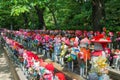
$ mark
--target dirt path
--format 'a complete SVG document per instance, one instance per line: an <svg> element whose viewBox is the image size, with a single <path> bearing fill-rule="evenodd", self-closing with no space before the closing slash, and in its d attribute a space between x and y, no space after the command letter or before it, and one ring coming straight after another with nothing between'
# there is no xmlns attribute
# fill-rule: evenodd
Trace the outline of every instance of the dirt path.
<svg viewBox="0 0 120 80"><path fill-rule="evenodd" d="M0 47L0 80L13 80L10 70L9 66L8 65L7 61L4 55L3 50L2 51Z"/></svg>

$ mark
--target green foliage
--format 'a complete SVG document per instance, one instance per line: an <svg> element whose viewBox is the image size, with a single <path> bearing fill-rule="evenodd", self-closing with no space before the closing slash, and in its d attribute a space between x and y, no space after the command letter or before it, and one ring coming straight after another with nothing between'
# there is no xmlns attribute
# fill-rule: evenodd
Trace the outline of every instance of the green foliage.
<svg viewBox="0 0 120 80"><path fill-rule="evenodd" d="M119 16L120 12L120 5L119 7L120 3L120 0L108 0L106 3L106 9L105 7L106 11L106 27L111 30L114 31L120 31L120 14Z"/></svg>
<svg viewBox="0 0 120 80"><path fill-rule="evenodd" d="M30 7L28 6L22 5L18 5L20 6L13 6L11 13L12 16L19 16L21 13L30 12Z"/></svg>
<svg viewBox="0 0 120 80"><path fill-rule="evenodd" d="M27 13L26 17L28 18L28 27L31 29L37 29L39 25L38 18L36 14L35 6L37 6L40 8L45 8L44 15L45 22L47 27L47 29L60 29L65 30L69 29L69 30L73 29L74 30L79 29L84 30L92 30L92 5L91 0L0 0L0 23L1 27L6 27L10 29L11 24L12 25L14 29L23 28L25 28L25 24L24 19L25 17L22 15L25 13ZM119 7L120 0L105 0L105 9L106 21L102 20L101 19L101 23L106 24L102 26L108 27L106 28L109 30L116 31L120 31L120 5ZM57 22L57 25L55 25L55 18Z"/></svg>

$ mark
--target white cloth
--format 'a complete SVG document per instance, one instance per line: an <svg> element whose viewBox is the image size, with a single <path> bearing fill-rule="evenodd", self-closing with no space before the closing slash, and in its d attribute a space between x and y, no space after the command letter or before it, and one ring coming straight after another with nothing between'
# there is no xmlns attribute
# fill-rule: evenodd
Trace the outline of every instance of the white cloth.
<svg viewBox="0 0 120 80"><path fill-rule="evenodd" d="M40 65L39 61L35 61L34 64L34 68L37 69L38 69Z"/></svg>
<svg viewBox="0 0 120 80"><path fill-rule="evenodd" d="M106 58L106 54L103 50L102 53L102 57Z"/></svg>
<svg viewBox="0 0 120 80"><path fill-rule="evenodd" d="M18 49L19 54L23 54L24 49L19 48L19 51Z"/></svg>

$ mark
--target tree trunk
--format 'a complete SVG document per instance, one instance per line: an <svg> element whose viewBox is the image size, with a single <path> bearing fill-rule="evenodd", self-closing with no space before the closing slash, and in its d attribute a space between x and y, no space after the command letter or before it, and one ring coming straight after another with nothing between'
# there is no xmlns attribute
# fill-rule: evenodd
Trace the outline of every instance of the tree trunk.
<svg viewBox="0 0 120 80"><path fill-rule="evenodd" d="M35 9L37 13L39 22L39 28L37 29L44 29L45 31L46 28L44 18L43 12L44 14L44 8L40 8L37 6L35 6Z"/></svg>
<svg viewBox="0 0 120 80"><path fill-rule="evenodd" d="M28 29L28 21L27 14L25 13L23 13L24 23L26 29Z"/></svg>
<svg viewBox="0 0 120 80"><path fill-rule="evenodd" d="M58 27L57 19L56 19L54 11L50 8L49 9L53 17L54 22L56 27Z"/></svg>
<svg viewBox="0 0 120 80"><path fill-rule="evenodd" d="M105 15L104 4L104 0L92 0L92 18L93 30L96 31L102 31L102 27L104 27L102 22L106 21L105 20Z"/></svg>

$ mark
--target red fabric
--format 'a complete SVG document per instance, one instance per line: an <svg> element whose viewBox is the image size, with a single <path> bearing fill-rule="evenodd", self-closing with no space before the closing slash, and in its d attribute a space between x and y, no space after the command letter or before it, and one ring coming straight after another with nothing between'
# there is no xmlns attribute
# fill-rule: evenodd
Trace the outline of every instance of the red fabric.
<svg viewBox="0 0 120 80"><path fill-rule="evenodd" d="M99 35L95 36L94 36L92 40L91 38L91 42L95 42L100 43L103 45L104 48L106 45L106 43L111 42L110 37L106 37L102 34Z"/></svg>
<svg viewBox="0 0 120 80"><path fill-rule="evenodd" d="M33 56L36 61L38 61L39 57L38 56L34 54Z"/></svg>
<svg viewBox="0 0 120 80"><path fill-rule="evenodd" d="M23 46L22 45L18 45L19 48L23 48Z"/></svg>
<svg viewBox="0 0 120 80"><path fill-rule="evenodd" d="M109 55L111 53L111 49L107 48L105 48L105 51L109 51L108 52Z"/></svg>
<svg viewBox="0 0 120 80"><path fill-rule="evenodd" d="M66 76L62 73L57 73L55 74L59 79L60 80L66 80L65 77Z"/></svg>
<svg viewBox="0 0 120 80"><path fill-rule="evenodd" d="M100 50L92 52L92 56L101 56L102 54L102 50Z"/></svg>
<svg viewBox="0 0 120 80"><path fill-rule="evenodd" d="M81 58L81 56L84 56L80 53L78 53L78 58Z"/></svg>
<svg viewBox="0 0 120 80"><path fill-rule="evenodd" d="M45 67L47 70L54 71L54 67L52 63L50 63L45 66Z"/></svg>

